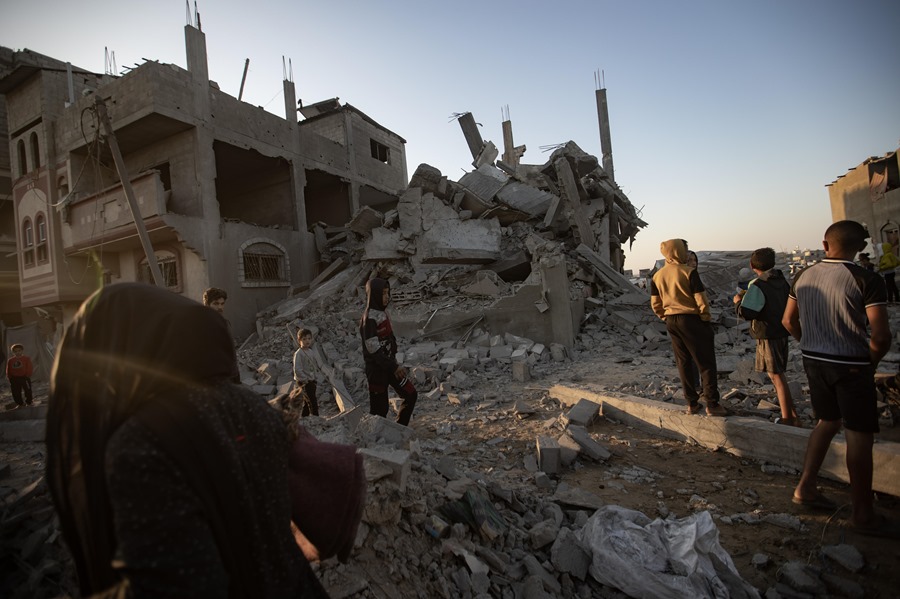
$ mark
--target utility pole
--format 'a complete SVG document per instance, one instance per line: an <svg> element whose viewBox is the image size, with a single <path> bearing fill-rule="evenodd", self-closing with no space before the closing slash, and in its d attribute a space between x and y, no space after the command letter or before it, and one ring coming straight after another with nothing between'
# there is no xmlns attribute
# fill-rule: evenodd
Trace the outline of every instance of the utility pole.
<svg viewBox="0 0 900 599"><path fill-rule="evenodd" d="M160 288L165 286L148 233L135 198L133 190L109 117L105 103L97 93L95 104L100 121L106 134L108 144L113 157L118 174L120 178L141 243L147 258L154 284Z"/></svg>

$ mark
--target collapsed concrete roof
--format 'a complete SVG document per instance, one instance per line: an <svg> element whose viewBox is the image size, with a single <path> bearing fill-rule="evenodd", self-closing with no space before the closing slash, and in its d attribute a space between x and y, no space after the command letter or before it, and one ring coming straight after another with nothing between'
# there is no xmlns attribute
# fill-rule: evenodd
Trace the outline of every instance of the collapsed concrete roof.
<svg viewBox="0 0 900 599"><path fill-rule="evenodd" d="M459 334L477 318L487 333L509 333L547 344L558 343L570 348L584 313L584 301L601 293L632 293L640 291L621 272L623 256L620 244L645 226L626 197L605 175L596 158L582 151L573 141L557 149L544 165L519 165L509 170L485 163L453 182L434 167L423 163L416 170L395 209L383 213L366 206L359 210L345 228L315 225L316 246L326 267L305 291L259 313L259 330L282 327L322 299L335 300L333 293L342 288L354 304L358 303L362 285L374 272L392 280L394 303L404 308L394 313L395 326L400 334L417 335L419 331L443 329L448 337ZM342 272L341 282L317 294L314 289Z"/></svg>

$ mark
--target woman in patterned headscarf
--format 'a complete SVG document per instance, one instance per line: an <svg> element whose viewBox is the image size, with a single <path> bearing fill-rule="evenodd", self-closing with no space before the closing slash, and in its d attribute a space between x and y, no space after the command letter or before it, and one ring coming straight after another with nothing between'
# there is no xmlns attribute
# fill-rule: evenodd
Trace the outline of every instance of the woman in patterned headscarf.
<svg viewBox="0 0 900 599"><path fill-rule="evenodd" d="M328 597L291 535L287 477L288 435L280 416L257 395L228 381L235 368L235 356L226 321L217 312L169 291L141 284L118 284L99 290L82 305L59 347L51 384L47 431L49 485L67 543L74 558L83 595L150 597Z"/></svg>

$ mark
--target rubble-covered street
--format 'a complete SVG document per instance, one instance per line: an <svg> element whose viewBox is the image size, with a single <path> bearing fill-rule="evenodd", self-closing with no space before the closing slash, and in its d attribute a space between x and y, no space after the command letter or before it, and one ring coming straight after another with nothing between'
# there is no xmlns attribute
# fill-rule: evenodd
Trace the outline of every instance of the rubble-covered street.
<svg viewBox="0 0 900 599"><path fill-rule="evenodd" d="M846 511L823 515L798 511L789 500L798 472L778 462L739 457L726 444L715 450L702 446L699 430L715 420L703 416L681 417L683 441L662 436L662 428L632 425L594 401L568 401L558 392L561 386L681 408L680 387L664 325L651 313L648 295L612 266L620 243L634 235L642 222L616 188L603 180L597 161L568 143L542 167L515 170L515 179L483 166L454 183L426 164L419 167L396 210L383 214L371 209L360 210L346 228L316 227L323 264L318 279L258 314L257 331L238 348L243 382L268 400L289 389L296 329L310 328L329 366L334 395L319 393L320 415L303 422L319 439L356 445L363 456L370 486L356 546L346 565L330 560L314 566L333 598L500 597L504 598L664 596L769 597L892 597L900 581L895 541L858 537L841 526ZM2 596L53 597L74 592L73 575L42 477L45 453L42 442L22 440L42 430L47 387L42 388L38 407L16 410L4 423L0 459ZM802 435L806 432L774 424L778 404L771 384L752 370L754 344L731 308L731 295L750 253L700 253L700 272L713 301L720 389L729 412L765 423L766 435ZM420 397L409 429L369 414L357 322L363 306L365 280L376 273L391 280L394 301L389 309L400 338L400 361L408 367ZM792 345L788 376L806 429L813 423L798 347ZM881 441L896 440L896 405L884 402ZM850 504L847 484L822 479L823 488L842 504ZM900 518L899 498L879 492L878 509ZM584 239L597 233L609 252L601 257ZM809 256L778 256L785 272ZM896 371L897 354L890 354L880 370ZM900 312L891 307L894 332L900 330Z"/></svg>

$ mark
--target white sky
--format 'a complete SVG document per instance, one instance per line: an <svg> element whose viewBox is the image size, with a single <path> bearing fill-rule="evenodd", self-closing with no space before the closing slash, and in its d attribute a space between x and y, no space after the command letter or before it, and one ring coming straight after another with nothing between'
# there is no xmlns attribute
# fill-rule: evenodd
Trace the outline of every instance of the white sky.
<svg viewBox="0 0 900 599"><path fill-rule="evenodd" d="M625 268L649 267L657 257L660 240L685 237L694 250L748 250L767 245L779 250L817 248L831 217L826 185L871 155L882 155L900 147L900 3L896 0L619 0L512 0L437 2L430 0L332 0L328 2L200 0L198 7L207 41L210 76L224 91L237 97L245 59L251 62L243 99L282 116L282 57L291 61L298 96L306 104L338 96L406 139L409 173L424 161L455 181L472 166L467 144L451 114L471 111L482 126L482 136L502 148L501 107L509 106L516 144L528 146L522 162L540 165L550 156L539 147L573 140L587 152L601 156L593 72L603 69L608 96L616 180L650 225L639 233ZM183 30L188 15L184 0L130 1L0 0L0 44L15 49L27 48L96 72L104 71L104 47L114 52L119 69L150 59L185 66Z"/></svg>

